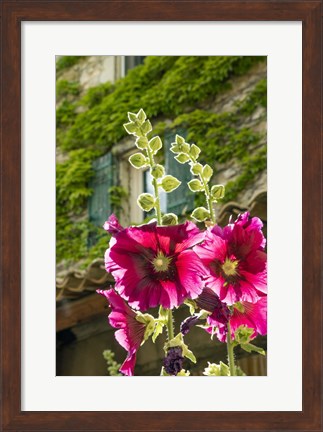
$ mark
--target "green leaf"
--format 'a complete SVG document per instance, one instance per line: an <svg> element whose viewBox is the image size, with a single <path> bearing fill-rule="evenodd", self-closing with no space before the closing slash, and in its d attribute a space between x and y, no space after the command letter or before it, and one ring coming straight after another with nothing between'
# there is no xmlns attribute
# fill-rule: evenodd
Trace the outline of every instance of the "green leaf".
<svg viewBox="0 0 323 432"><path fill-rule="evenodd" d="M190 159L191 158L187 155L183 153L179 153L175 158L179 163L183 164L189 161Z"/></svg>
<svg viewBox="0 0 323 432"><path fill-rule="evenodd" d="M266 354L265 350L250 343L245 343L247 344L241 344L241 348L250 353L250 352L254 351L262 355L266 355Z"/></svg>
<svg viewBox="0 0 323 432"><path fill-rule="evenodd" d="M225 193L225 187L222 185L213 185L211 189L211 195L213 200L216 200L221 199L224 197Z"/></svg>
<svg viewBox="0 0 323 432"><path fill-rule="evenodd" d="M210 218L210 214L208 210L204 207L198 207L193 211L191 215L192 217L193 218L198 221L201 222L205 221L205 220Z"/></svg>
<svg viewBox="0 0 323 432"><path fill-rule="evenodd" d="M160 322L157 322L152 338L153 343L155 343L156 340L159 335L162 334L163 330L164 324Z"/></svg>
<svg viewBox="0 0 323 432"><path fill-rule="evenodd" d="M195 309L197 309L197 306L195 301L190 299L188 299L184 301L184 304L188 306L190 311L190 313L192 316L195 312Z"/></svg>
<svg viewBox="0 0 323 432"><path fill-rule="evenodd" d="M201 150L197 145L193 144L192 143L190 150L190 155L195 159L197 159L201 151Z"/></svg>
<svg viewBox="0 0 323 432"><path fill-rule="evenodd" d="M204 185L197 179L193 179L187 183L190 190L193 192L203 191L204 189Z"/></svg>
<svg viewBox="0 0 323 432"><path fill-rule="evenodd" d="M185 371L185 369L183 369L176 375L179 376L190 376L190 371Z"/></svg>
<svg viewBox="0 0 323 432"><path fill-rule="evenodd" d="M144 167L147 165L146 162L146 157L141 153L135 153L129 157L129 161L132 166L137 169Z"/></svg>
<svg viewBox="0 0 323 432"><path fill-rule="evenodd" d="M153 166L150 171L151 175L156 179L162 178L164 176L165 172L164 167L161 165L157 164Z"/></svg>
<svg viewBox="0 0 323 432"><path fill-rule="evenodd" d="M196 358L192 351L187 348L185 351L183 348L183 353L184 357L185 357L189 359L194 363L196 363Z"/></svg>
<svg viewBox="0 0 323 432"><path fill-rule="evenodd" d="M148 193L144 193L138 196L137 202L140 208L145 211L147 212L151 210L154 206L155 205L155 201L154 196Z"/></svg>
<svg viewBox="0 0 323 432"><path fill-rule="evenodd" d="M155 155L162 147L162 142L159 136L155 136L157 137L153 137L149 142L149 146L150 148L153 152Z"/></svg>
<svg viewBox="0 0 323 432"><path fill-rule="evenodd" d="M165 192L169 193L176 189L181 183L179 180L174 177L170 175L166 175L163 179L162 178L161 185Z"/></svg>
<svg viewBox="0 0 323 432"><path fill-rule="evenodd" d="M162 225L168 226L172 225L176 225L178 222L178 216L173 213L168 213L162 216Z"/></svg>
<svg viewBox="0 0 323 432"><path fill-rule="evenodd" d="M131 134L135 135L137 133L138 129L138 128L135 123L131 122L130 122L128 123L127 123L123 125L124 129L129 133L127 134Z"/></svg>
<svg viewBox="0 0 323 432"><path fill-rule="evenodd" d="M202 174L204 179L207 181L209 181L213 174L213 170L207 163L203 168Z"/></svg>

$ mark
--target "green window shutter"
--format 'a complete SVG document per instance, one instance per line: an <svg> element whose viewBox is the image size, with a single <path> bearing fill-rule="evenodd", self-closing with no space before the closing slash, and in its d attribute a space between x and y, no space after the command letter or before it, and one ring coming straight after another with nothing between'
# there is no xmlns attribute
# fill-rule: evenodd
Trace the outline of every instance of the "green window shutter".
<svg viewBox="0 0 323 432"><path fill-rule="evenodd" d="M89 219L95 226L102 226L112 212L112 207L109 195L109 189L116 184L116 169L114 159L111 153L108 153L93 162L94 175L89 185L93 192L89 200Z"/></svg>
<svg viewBox="0 0 323 432"><path fill-rule="evenodd" d="M181 164L174 159L175 154L170 151L171 143L174 142L176 133L186 138L186 133L184 129L180 129L175 132L171 131L166 132L164 137L165 153L165 165L167 174L172 175L183 183L174 191L168 194L167 195L167 212L171 212L178 215L194 210L194 193L190 191L186 183L191 180L193 176L190 171L190 166L187 164Z"/></svg>

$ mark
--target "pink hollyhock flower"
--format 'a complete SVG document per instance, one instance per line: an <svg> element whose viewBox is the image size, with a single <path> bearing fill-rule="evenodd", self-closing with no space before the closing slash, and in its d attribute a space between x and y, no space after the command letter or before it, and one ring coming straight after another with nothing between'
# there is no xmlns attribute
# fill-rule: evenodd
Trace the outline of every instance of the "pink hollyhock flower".
<svg viewBox="0 0 323 432"><path fill-rule="evenodd" d="M263 294L267 292L267 259L266 254L263 250L265 244L265 240L261 230L263 224L258 217L250 218L248 212L238 217L236 221L227 225L223 229L218 226L215 226L205 232L205 238L203 242L193 248L209 271L209 275L206 279L206 286L212 289L219 296L220 300L230 305L240 301L245 301L253 303L260 299Z"/></svg>
<svg viewBox="0 0 323 432"><path fill-rule="evenodd" d="M147 324L140 322L136 319L137 315L116 292L112 289L108 290L97 290L97 293L103 295L107 299L112 310L108 317L111 326L120 329L115 332L115 337L118 342L128 353L126 359L120 368L120 372L131 377L134 373L134 369L136 360L136 353L145 338L145 335Z"/></svg>
<svg viewBox="0 0 323 432"><path fill-rule="evenodd" d="M231 337L234 341L234 335L236 330L241 326L246 326L254 330L250 338L253 339L258 335L267 335L267 296L263 296L258 302L254 303L246 302L236 303L233 307L233 313L230 319ZM217 336L221 342L226 342L227 330L227 326L219 325L216 331ZM211 328L207 330L211 333Z"/></svg>
<svg viewBox="0 0 323 432"><path fill-rule="evenodd" d="M143 311L161 304L165 308L171 308L179 306L186 298L196 298L200 293L204 285L201 277L206 276L206 271L199 257L191 248L202 240L204 235L191 221L184 224L171 226L158 226L154 222L145 225L127 228L119 232L117 236L113 237L110 246L105 255L105 262L106 270L112 274L116 282L115 288L122 297L129 302L130 306Z"/></svg>

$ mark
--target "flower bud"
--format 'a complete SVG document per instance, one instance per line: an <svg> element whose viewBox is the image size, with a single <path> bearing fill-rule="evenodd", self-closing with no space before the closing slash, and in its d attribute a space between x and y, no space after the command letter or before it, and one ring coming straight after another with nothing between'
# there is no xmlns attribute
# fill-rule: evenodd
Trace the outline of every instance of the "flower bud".
<svg viewBox="0 0 323 432"><path fill-rule="evenodd" d="M203 168L202 174L204 179L207 181L209 181L213 174L213 170L207 163Z"/></svg>
<svg viewBox="0 0 323 432"><path fill-rule="evenodd" d="M190 170L192 174L197 175L201 174L203 170L203 168L202 164L199 163L195 163L191 165L191 170Z"/></svg>
<svg viewBox="0 0 323 432"><path fill-rule="evenodd" d="M210 218L210 214L208 210L206 208L202 207L198 207L192 212L191 216L196 220L200 222L202 222L207 219Z"/></svg>
<svg viewBox="0 0 323 432"><path fill-rule="evenodd" d="M218 364L208 362L208 367L204 369L203 375L210 376L230 376L230 371L229 366L220 361L220 363Z"/></svg>
<svg viewBox="0 0 323 432"><path fill-rule="evenodd" d="M212 199L216 200L219 199L223 198L225 194L225 187L222 185L213 185L211 189L211 193Z"/></svg>
<svg viewBox="0 0 323 432"><path fill-rule="evenodd" d="M244 325L240 325L236 330L234 336L235 341L240 344L248 344L252 338L253 332L254 334L254 329L248 327Z"/></svg>
<svg viewBox="0 0 323 432"><path fill-rule="evenodd" d="M123 126L128 133L129 134L131 134L136 135L138 131L138 128L136 124L132 122L130 122L123 125Z"/></svg>
<svg viewBox="0 0 323 432"><path fill-rule="evenodd" d="M166 213L168 214L163 215L162 220L162 225L176 225L178 222L178 218L175 214L171 213Z"/></svg>
<svg viewBox="0 0 323 432"><path fill-rule="evenodd" d="M152 126L149 120L146 120L141 126L141 130L144 135L146 135L152 130Z"/></svg>
<svg viewBox="0 0 323 432"><path fill-rule="evenodd" d="M193 144L192 144L190 149L190 153L191 157L194 157L192 158L197 159L201 151L199 147L197 145Z"/></svg>
<svg viewBox="0 0 323 432"><path fill-rule="evenodd" d="M148 139L145 137L141 137L137 138L137 139L135 143L138 148L144 150L142 149L146 149L148 145Z"/></svg>
<svg viewBox="0 0 323 432"><path fill-rule="evenodd" d="M138 197L137 202L140 208L145 211L149 211L153 208L155 204L155 201L154 196L148 193L143 193Z"/></svg>
<svg viewBox="0 0 323 432"><path fill-rule="evenodd" d="M167 175L162 179L161 184L161 185L165 192L169 193L170 192L176 189L181 183L179 180L174 177L170 175Z"/></svg>
<svg viewBox="0 0 323 432"><path fill-rule="evenodd" d="M137 115L137 119L138 119L140 124L142 125L146 119L146 114L142 108L138 111Z"/></svg>
<svg viewBox="0 0 323 432"><path fill-rule="evenodd" d="M185 139L181 136L177 134L176 133L175 140L176 144L177 144L181 145L185 143Z"/></svg>
<svg viewBox="0 0 323 432"><path fill-rule="evenodd" d="M182 354L182 350L181 347L170 347L168 351L166 356L163 361L163 365L165 370L167 374L175 376L182 370L182 367L184 358Z"/></svg>
<svg viewBox="0 0 323 432"><path fill-rule="evenodd" d="M129 161L132 166L137 169L141 168L145 166L146 166L146 157L141 153L135 153L129 157Z"/></svg>
<svg viewBox="0 0 323 432"><path fill-rule="evenodd" d="M155 155L162 147L162 142L159 136L155 136L157 137L153 137L149 142L149 146L150 148L153 152Z"/></svg>
<svg viewBox="0 0 323 432"><path fill-rule="evenodd" d="M204 187L202 183L197 179L194 179L190 181L189 180L188 185L189 188L192 192L196 192L204 190Z"/></svg>
<svg viewBox="0 0 323 432"><path fill-rule="evenodd" d="M128 117L130 122L135 122L137 119L137 115L135 113L129 112L128 113Z"/></svg>
<svg viewBox="0 0 323 432"><path fill-rule="evenodd" d="M153 178L158 179L163 177L165 173L164 167L162 165L156 164L151 168L150 172Z"/></svg>
<svg viewBox="0 0 323 432"><path fill-rule="evenodd" d="M171 151L174 153L180 153L180 152L188 154L190 149L190 145L187 143L186 143L184 138L178 135L176 135L175 140L175 142L171 144Z"/></svg>
<svg viewBox="0 0 323 432"><path fill-rule="evenodd" d="M175 158L179 163L183 164L189 161L190 160L189 156L183 153L179 153Z"/></svg>

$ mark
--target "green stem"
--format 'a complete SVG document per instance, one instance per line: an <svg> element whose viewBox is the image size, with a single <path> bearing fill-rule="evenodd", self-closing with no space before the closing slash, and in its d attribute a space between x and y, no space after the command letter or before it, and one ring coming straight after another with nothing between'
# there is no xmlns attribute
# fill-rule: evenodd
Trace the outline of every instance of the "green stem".
<svg viewBox="0 0 323 432"><path fill-rule="evenodd" d="M208 208L210 215L212 221L215 226L216 222L216 221L214 212L212 204L212 199L211 199L209 187L202 175L201 173L199 176L204 186L206 199Z"/></svg>
<svg viewBox="0 0 323 432"><path fill-rule="evenodd" d="M170 340L174 338L173 320L172 311L173 310L169 309L168 312L167 331L168 329L168 340Z"/></svg>
<svg viewBox="0 0 323 432"><path fill-rule="evenodd" d="M155 206L155 211L158 225L162 225L162 219L160 206L159 189L158 183L156 179L154 178L153 177L152 184L154 189L154 193L156 201ZM147 148L147 155L149 159L149 163L151 168L155 167L155 162L152 154L148 146Z"/></svg>
<svg viewBox="0 0 323 432"><path fill-rule="evenodd" d="M152 183L154 188L154 192L156 200L155 205L155 211L158 225L162 225L162 219L160 205L160 201L158 188L158 184L156 179L153 179Z"/></svg>
<svg viewBox="0 0 323 432"><path fill-rule="evenodd" d="M228 322L227 327L228 331L227 336L227 344L228 358L230 371L230 375L232 376L236 376L236 369L234 361L234 354L232 340L231 335L231 331L230 322Z"/></svg>

